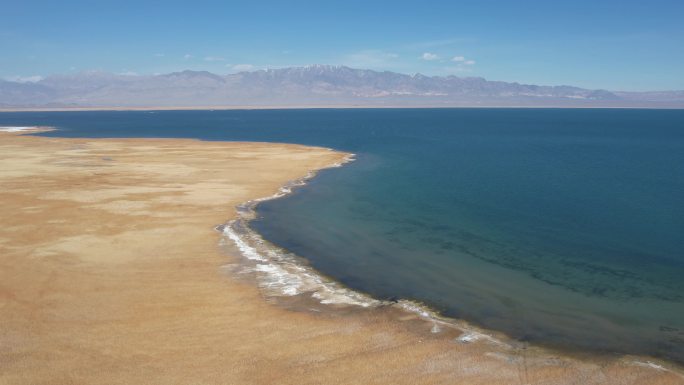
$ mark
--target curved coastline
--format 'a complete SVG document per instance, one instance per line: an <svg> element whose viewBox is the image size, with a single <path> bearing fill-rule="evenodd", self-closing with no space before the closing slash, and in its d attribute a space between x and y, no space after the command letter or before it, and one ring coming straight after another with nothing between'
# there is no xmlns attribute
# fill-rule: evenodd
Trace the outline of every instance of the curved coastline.
<svg viewBox="0 0 684 385"><path fill-rule="evenodd" d="M262 202L286 197L296 189L304 186L322 170L340 167L355 160L355 154L348 154L344 161L327 167L309 171L305 176L286 183L273 195L249 200L236 207L236 218L216 227L215 230L222 232L221 247L230 242L242 258L238 266L228 266L231 273L238 276L253 275L259 289L267 299L275 300L296 297L305 302L313 300L333 312L342 307L358 307L370 310L385 308L397 310L396 318L401 318L403 313L418 317L424 322L431 323L430 334L440 334L446 329L454 330L461 334L452 339L454 343L467 344L482 341L504 350L513 351L523 349L532 349L539 355L572 357L587 354L600 358L615 359L615 353L607 351L582 351L537 343L530 344L516 339L496 330L485 329L465 320L441 315L438 311L423 303L409 299L383 300L374 298L370 295L350 288L310 266L306 259L266 240L248 224L256 217L256 208ZM667 371L679 376L684 380L684 368L679 363L648 356L640 356L618 353L619 360L626 364L661 371ZM292 306L291 301L286 307L316 311L322 311L310 306Z"/></svg>
<svg viewBox="0 0 684 385"><path fill-rule="evenodd" d="M160 139L67 139L18 137L1 144L8 145L3 162L21 165L21 173L1 175L21 181L46 180L34 189L25 189L26 182L5 186L25 198L16 205L7 205L16 221L31 219L31 225L4 231L28 231L31 238L15 238L24 248L36 247L28 240L35 239L41 250L56 252L63 249L66 254L41 253L40 258L22 258L2 271L24 302L10 301L17 311L3 312L3 317L20 321L2 332L20 332L38 320L47 333L38 335L27 330L25 340L12 340L16 348L28 349L0 378L16 378L12 383L36 383L30 378L57 379L63 382L95 382L130 383L144 378L152 384L178 381L212 383L445 383L522 383L571 384L578 383L681 384L684 378L654 362L635 357L604 360L583 359L547 354L531 345L506 350L477 334L460 333L419 307L337 305L333 302L319 305L330 312L294 312L270 304L271 300L255 287L225 277L221 272L226 258L216 251L215 243L229 240L209 230L211 226L235 215L224 212L250 198L271 194L285 184L275 195L285 194L316 175L311 170L325 169L342 154L322 148L274 144L209 142ZM63 231L67 220L75 238L34 231L36 225ZM68 207L67 211L48 210L41 216L31 197L45 192L49 195L34 202L49 207ZM37 284L49 304L31 298ZM38 307L26 317L22 306L28 303ZM141 365L147 367L145 374L132 369ZM103 213L102 209L115 220L103 220ZM133 180L143 184L131 190ZM287 301L304 295L282 297ZM293 164L281 160L292 156ZM243 173L236 181L233 172ZM255 163L254 156L267 163ZM33 279L20 279L28 273ZM14 353L2 349L1 355Z"/></svg>

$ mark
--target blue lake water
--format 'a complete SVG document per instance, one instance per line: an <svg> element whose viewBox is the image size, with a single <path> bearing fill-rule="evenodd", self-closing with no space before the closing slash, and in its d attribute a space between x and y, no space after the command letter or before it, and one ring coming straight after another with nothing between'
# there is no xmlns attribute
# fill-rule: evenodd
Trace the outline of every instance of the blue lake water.
<svg viewBox="0 0 684 385"><path fill-rule="evenodd" d="M383 299L405 298L420 301L444 314L504 332L516 338L563 347L646 354L684 362L684 110L532 109L326 109L316 110L107 112L0 113L0 125L50 125L60 129L47 136L86 137L187 137L215 140L286 142L324 146L357 153L357 160L341 168L323 171L306 186L283 199L264 202L258 206L259 219L251 224L264 238L307 259L314 268L350 287Z"/></svg>

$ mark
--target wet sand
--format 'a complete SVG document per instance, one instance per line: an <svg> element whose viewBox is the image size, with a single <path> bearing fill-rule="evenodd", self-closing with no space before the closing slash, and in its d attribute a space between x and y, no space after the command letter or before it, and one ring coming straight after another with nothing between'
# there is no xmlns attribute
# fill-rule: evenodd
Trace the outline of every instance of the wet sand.
<svg viewBox="0 0 684 385"><path fill-rule="evenodd" d="M682 375L635 357L572 357L520 344L508 348L484 339L468 342L455 328L431 334L432 324L390 308L366 311L347 308L336 311L304 311L270 303L249 280L236 280L222 267L238 260L222 252L215 226L235 217L235 206L250 199L273 195L283 183L343 160L345 154L312 147L276 144L205 142L189 140L139 139L128 140L41 138L0 131L0 216L4 219L0 231L0 383L5 384L483 384L684 384Z"/></svg>

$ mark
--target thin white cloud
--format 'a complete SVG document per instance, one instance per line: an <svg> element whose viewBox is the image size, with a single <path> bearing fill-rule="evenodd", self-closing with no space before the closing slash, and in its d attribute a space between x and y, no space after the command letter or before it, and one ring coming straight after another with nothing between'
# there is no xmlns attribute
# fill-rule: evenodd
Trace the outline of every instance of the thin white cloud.
<svg viewBox="0 0 684 385"><path fill-rule="evenodd" d="M427 61L431 61L439 59L439 56L433 53L428 52L424 52L421 57L422 59Z"/></svg>
<svg viewBox="0 0 684 385"><path fill-rule="evenodd" d="M467 59L463 56L455 56L449 61L456 63L456 65L449 68L448 72L463 72L470 71L469 67L475 66L476 61L471 59Z"/></svg>
<svg viewBox="0 0 684 385"><path fill-rule="evenodd" d="M378 50L362 50L343 56L341 62L343 64L351 67L360 68L376 69L380 68L385 69L394 64L399 55L395 53Z"/></svg>
<svg viewBox="0 0 684 385"><path fill-rule="evenodd" d="M476 60L468 59L464 56L453 56L450 60L453 64L449 66L442 68L442 71L447 74L453 74L462 73L473 72L474 67L472 67L476 64Z"/></svg>
<svg viewBox="0 0 684 385"><path fill-rule="evenodd" d="M118 73L118 75L129 76L138 76L139 74L133 71L126 71Z"/></svg>
<svg viewBox="0 0 684 385"><path fill-rule="evenodd" d="M182 57L186 60L191 59L193 56L190 54L186 54Z"/></svg>
<svg viewBox="0 0 684 385"><path fill-rule="evenodd" d="M428 41L416 42L404 46L409 49L429 49L435 47L440 47L472 42L477 41L472 38L455 38L441 39Z"/></svg>
<svg viewBox="0 0 684 385"><path fill-rule="evenodd" d="M38 82L44 79L45 78L39 75L34 75L32 76L19 76L7 77L6 80L15 82L26 83L33 83Z"/></svg>
<svg viewBox="0 0 684 385"><path fill-rule="evenodd" d="M442 69L444 73L449 74L463 73L472 72L472 69L469 67L461 65L456 65L458 66L451 66L445 67Z"/></svg>
<svg viewBox="0 0 684 385"><path fill-rule="evenodd" d="M237 65L232 65L230 68L235 71L239 72L244 71L249 71L255 68L255 66L251 64L235 64Z"/></svg>

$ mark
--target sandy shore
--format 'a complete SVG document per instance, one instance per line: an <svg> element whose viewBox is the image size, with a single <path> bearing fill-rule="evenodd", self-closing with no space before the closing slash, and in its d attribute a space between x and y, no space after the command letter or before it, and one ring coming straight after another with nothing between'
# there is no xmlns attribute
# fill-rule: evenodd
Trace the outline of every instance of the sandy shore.
<svg viewBox="0 0 684 385"><path fill-rule="evenodd" d="M682 375L635 357L568 357L526 346L505 347L484 339L467 343L457 343L458 330L430 333L432 324L393 310L313 312L296 311L268 303L252 283L232 279L221 267L232 260L219 249L220 234L213 227L235 216L234 206L249 199L271 195L284 183L341 160L346 155L324 149L293 145L150 139L121 140L59 139L22 136L18 133L0 132L0 214L4 220L0 232L0 384L491 384L684 384Z"/></svg>
<svg viewBox="0 0 684 385"><path fill-rule="evenodd" d="M179 106L97 106L87 107L83 106L65 107L0 107L0 112L46 112L89 111L174 111L217 110L282 110L305 109L421 109L546 109L670 109L684 109L680 106L644 106L640 105L634 106L602 106L582 105L578 106L558 105L544 105L540 106L520 105L489 105L485 106L477 105L365 105L343 104L331 104L329 105L231 105Z"/></svg>

